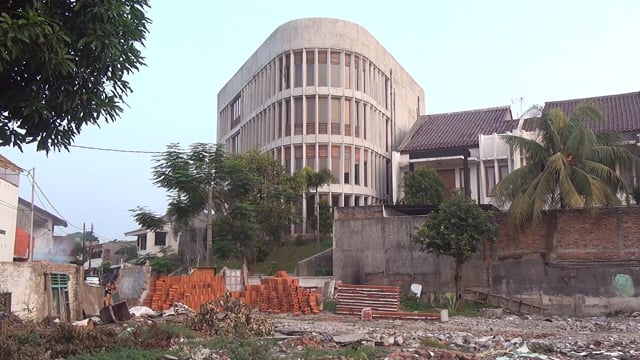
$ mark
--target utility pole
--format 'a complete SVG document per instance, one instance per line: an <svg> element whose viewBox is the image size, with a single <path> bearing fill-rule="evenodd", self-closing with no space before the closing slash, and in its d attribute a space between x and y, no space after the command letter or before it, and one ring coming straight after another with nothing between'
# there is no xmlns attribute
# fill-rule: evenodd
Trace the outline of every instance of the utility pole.
<svg viewBox="0 0 640 360"><path fill-rule="evenodd" d="M35 181L35 166L31 172L31 186L32 184L31 193L31 210L30 219L29 242L29 262L33 262L34 247L35 245L33 230L34 232L34 215Z"/></svg>
<svg viewBox="0 0 640 360"><path fill-rule="evenodd" d="M92 256L93 240L93 224L91 224L91 227L89 239L89 254L88 265L88 269L90 273L92 272L91 263Z"/></svg>
<svg viewBox="0 0 640 360"><path fill-rule="evenodd" d="M84 267L84 263L86 262L86 253L85 234L85 223L83 223L82 236L82 264Z"/></svg>

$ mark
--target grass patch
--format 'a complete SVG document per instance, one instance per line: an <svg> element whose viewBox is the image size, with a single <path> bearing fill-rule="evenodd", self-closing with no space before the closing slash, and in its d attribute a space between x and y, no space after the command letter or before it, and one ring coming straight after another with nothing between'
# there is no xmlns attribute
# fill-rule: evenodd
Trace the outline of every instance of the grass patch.
<svg viewBox="0 0 640 360"><path fill-rule="evenodd" d="M116 348L112 349L107 349L96 353L77 355L69 359L72 360L155 360L166 354L171 354L176 355L172 352L159 350L146 350L135 348Z"/></svg>
<svg viewBox="0 0 640 360"><path fill-rule="evenodd" d="M424 337L421 341L422 346L430 348L443 349L447 347L447 345L441 341L435 338L429 337L425 338Z"/></svg>
<svg viewBox="0 0 640 360"><path fill-rule="evenodd" d="M333 243L327 242L322 242L319 248L315 240L304 240L304 243L297 245L292 241L286 243L281 246L275 246L269 249L269 253L263 261L257 262L253 271L254 273L271 274L277 270L283 270L291 273L295 272L295 267L297 262L316 254L331 247ZM219 267L224 266L231 268L241 268L242 264L240 260L235 259L231 259L227 261L223 261L218 259L217 264Z"/></svg>
<svg viewBox="0 0 640 360"><path fill-rule="evenodd" d="M331 358L330 359L338 358L340 359L359 360L367 360L376 359L382 357L386 352L384 349L371 346L364 346L355 344L345 348L331 349L319 348L321 347L306 346L302 352L298 355L300 359L306 360Z"/></svg>
<svg viewBox="0 0 640 360"><path fill-rule="evenodd" d="M272 360L277 358L272 354L272 350L276 344L275 340L270 341L261 339L232 337L217 337L209 340L204 343L203 346L210 349L223 350L230 359L239 360Z"/></svg>
<svg viewBox="0 0 640 360"><path fill-rule="evenodd" d="M542 354L547 354L554 353L555 351L554 345L549 343L535 342L528 342L527 346L531 352Z"/></svg>
<svg viewBox="0 0 640 360"><path fill-rule="evenodd" d="M400 308L402 311L415 312L433 312L434 308L432 305L421 302L419 298L412 293L401 294L400 301Z"/></svg>
<svg viewBox="0 0 640 360"><path fill-rule="evenodd" d="M480 310L487 308L495 308L495 306L489 304L477 303L470 301L465 301L464 305L461 309L457 309L449 313L450 316L476 317L480 316Z"/></svg>

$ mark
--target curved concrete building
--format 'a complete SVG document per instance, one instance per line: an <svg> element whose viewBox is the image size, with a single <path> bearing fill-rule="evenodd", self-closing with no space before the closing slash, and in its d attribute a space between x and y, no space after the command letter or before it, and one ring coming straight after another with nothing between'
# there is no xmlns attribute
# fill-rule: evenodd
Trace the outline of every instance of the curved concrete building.
<svg viewBox="0 0 640 360"><path fill-rule="evenodd" d="M316 170L329 168L336 179L334 183L319 190L321 200L327 201L333 206L356 206L395 202L395 166L392 154L420 114L424 113L424 91L402 67L368 31L356 24L341 20L325 18L309 18L287 22L276 29L241 67L218 94L217 142L225 145L229 152L244 152L258 149L272 154L292 173L308 166ZM302 218L311 217L314 212L314 199L311 195L301 203ZM303 222L295 226L295 233L312 232Z"/></svg>

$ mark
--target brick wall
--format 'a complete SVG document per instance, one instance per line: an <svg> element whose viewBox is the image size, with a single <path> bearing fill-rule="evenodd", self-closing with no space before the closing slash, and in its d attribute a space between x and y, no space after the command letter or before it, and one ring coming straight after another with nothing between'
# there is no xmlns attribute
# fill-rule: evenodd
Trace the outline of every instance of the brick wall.
<svg viewBox="0 0 640 360"><path fill-rule="evenodd" d="M497 243L493 246L493 250L499 260L521 257L532 254L544 254L548 261L561 263L568 262L599 262L606 261L610 262L640 260L640 206L616 207L593 212L582 210L557 210L545 213L537 227L529 226L521 233L516 232L508 226L505 212L496 215L499 226Z"/></svg>

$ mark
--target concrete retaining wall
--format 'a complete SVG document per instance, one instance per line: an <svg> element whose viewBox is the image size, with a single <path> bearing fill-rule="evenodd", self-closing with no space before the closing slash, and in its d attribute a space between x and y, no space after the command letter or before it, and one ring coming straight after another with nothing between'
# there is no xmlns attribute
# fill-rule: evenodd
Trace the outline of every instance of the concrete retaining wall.
<svg viewBox="0 0 640 360"><path fill-rule="evenodd" d="M324 269L333 270L333 250L334 249L330 248L305 259L301 261L296 264L295 273L296 276L315 276L318 269Z"/></svg>

